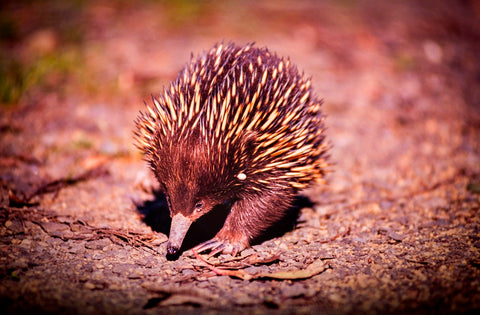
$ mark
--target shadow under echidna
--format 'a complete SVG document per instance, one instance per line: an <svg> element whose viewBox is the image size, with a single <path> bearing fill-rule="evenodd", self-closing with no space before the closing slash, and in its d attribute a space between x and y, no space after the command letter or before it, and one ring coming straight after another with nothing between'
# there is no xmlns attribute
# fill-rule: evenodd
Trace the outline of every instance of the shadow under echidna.
<svg viewBox="0 0 480 315"><path fill-rule="evenodd" d="M222 227L230 211L231 205L222 205L217 206L208 213L193 223L192 224L178 252L172 255L166 256L170 259L177 259L182 252L189 249L214 237ZM136 205L138 211L143 217L143 221L155 231L168 235L171 227L171 219L169 214L169 210L165 194L160 191L154 192L155 198L149 201L145 201ZM273 225L268 228L255 239L252 241L251 245L259 244L265 241L281 236L295 228L301 208L314 206L308 197L300 195L296 196L292 205L281 219Z"/></svg>
<svg viewBox="0 0 480 315"><path fill-rule="evenodd" d="M178 253L189 230L194 229L203 223L213 225L218 224L219 228L215 234L197 238L194 251L201 252L237 254L263 236L266 231L272 231L292 207L298 192L310 186L315 182L322 182L328 165L327 160L328 144L324 138L323 116L321 112L321 101L314 96L309 78L305 78L289 60L277 57L265 48L257 48L252 45L240 46L220 43L216 45L209 51L190 61L175 81L139 113L136 122L136 145L140 149L159 183L171 220L167 253L172 256Z"/></svg>

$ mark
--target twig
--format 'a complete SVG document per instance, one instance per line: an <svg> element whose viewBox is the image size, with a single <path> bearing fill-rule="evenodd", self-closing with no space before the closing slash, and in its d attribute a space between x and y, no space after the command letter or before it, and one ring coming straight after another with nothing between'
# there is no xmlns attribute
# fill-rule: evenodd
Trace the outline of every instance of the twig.
<svg viewBox="0 0 480 315"><path fill-rule="evenodd" d="M305 269L288 271L280 271L268 273L259 272L255 274L249 273L244 270L238 268L234 269L230 266L215 265L205 259L194 250L193 251L195 257L200 261L204 263L206 267L218 275L234 277L246 280L268 279L283 280L297 280L306 279L325 271L329 266L327 263L319 259L306 267ZM256 261L264 263L271 262L279 259L279 255L277 254L265 259ZM253 257L248 255L245 259Z"/></svg>
<svg viewBox="0 0 480 315"><path fill-rule="evenodd" d="M66 187L74 185L80 182L96 178L102 176L108 175L109 174L108 170L101 166L96 168L86 171L77 176L57 179L42 185L38 188L31 194L25 198L28 203L33 197L49 193L56 192Z"/></svg>

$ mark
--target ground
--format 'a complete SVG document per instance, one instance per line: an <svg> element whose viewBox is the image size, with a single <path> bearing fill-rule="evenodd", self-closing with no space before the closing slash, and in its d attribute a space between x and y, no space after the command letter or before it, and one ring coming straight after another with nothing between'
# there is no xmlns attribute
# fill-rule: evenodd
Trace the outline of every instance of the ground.
<svg viewBox="0 0 480 315"><path fill-rule="evenodd" d="M0 283L0 306L8 313L166 313L174 312L263 313L472 313L480 309L480 78L480 4L476 1L298 1L234 2L142 1L134 4L124 1L53 1L2 1L0 19ZM325 183L306 190L284 225L236 258L226 255L210 258L196 256L187 248L175 259L165 258L168 221L163 203L153 194L147 166L133 145L132 132L137 112L173 78L189 59L223 40L242 44L254 42L292 60L312 80L316 95L323 99L332 166ZM200 232L191 231L186 241L194 245Z"/></svg>

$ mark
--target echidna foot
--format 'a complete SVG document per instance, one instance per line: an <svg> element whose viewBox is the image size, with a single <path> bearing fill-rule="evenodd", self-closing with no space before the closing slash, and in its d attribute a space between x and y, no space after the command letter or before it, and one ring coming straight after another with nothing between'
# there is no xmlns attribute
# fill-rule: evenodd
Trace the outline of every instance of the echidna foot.
<svg viewBox="0 0 480 315"><path fill-rule="evenodd" d="M200 244L193 248L194 252L201 253L210 251L209 256L214 256L220 253L229 254L235 256L244 249L247 247L241 244L232 244L227 240L221 240L217 238L214 238L210 240Z"/></svg>
<svg viewBox="0 0 480 315"><path fill-rule="evenodd" d="M215 239L210 240L202 243L193 248L193 251L200 253L208 251L217 253L223 250L224 248L225 247L223 243Z"/></svg>

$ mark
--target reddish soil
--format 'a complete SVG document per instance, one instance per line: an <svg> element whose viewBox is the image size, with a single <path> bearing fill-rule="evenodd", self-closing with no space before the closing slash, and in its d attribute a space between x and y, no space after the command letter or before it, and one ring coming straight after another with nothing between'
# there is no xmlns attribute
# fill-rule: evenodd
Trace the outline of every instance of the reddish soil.
<svg viewBox="0 0 480 315"><path fill-rule="evenodd" d="M480 4L476 1L267 1L189 2L53 1L8 1L0 5L0 284L0 307L7 313L161 313L166 312L270 313L472 313L480 309L480 88ZM133 145L132 132L137 112L174 77L190 57L223 40L244 44L252 41L290 59L312 79L316 94L323 99L333 166L326 185L313 187L304 193L292 215L270 235L236 258L224 254L206 261L187 248L175 261L165 259L168 219L161 201L155 198L146 165ZM203 231L200 225L187 236L187 243L195 244Z"/></svg>

